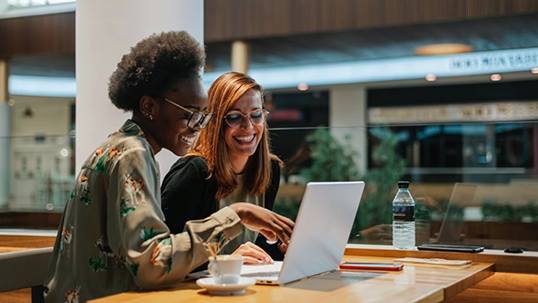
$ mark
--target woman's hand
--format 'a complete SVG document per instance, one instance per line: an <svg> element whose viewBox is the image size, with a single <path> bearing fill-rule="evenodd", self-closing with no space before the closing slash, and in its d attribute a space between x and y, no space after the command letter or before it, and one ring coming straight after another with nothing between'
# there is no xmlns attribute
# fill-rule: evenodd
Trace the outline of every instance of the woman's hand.
<svg viewBox="0 0 538 303"><path fill-rule="evenodd" d="M279 244L277 245L280 251L285 255L287 251L288 245L288 244L281 243L277 243Z"/></svg>
<svg viewBox="0 0 538 303"><path fill-rule="evenodd" d="M288 244L294 226L294 222L288 218L284 217L264 208L248 203L240 202L239 203L235 203L229 206L231 208L237 213L245 227L253 231L257 231L270 240L273 241L279 238L283 243Z"/></svg>
<svg viewBox="0 0 538 303"><path fill-rule="evenodd" d="M272 258L261 248L255 244L250 242L246 242L240 246L237 250L232 253L232 255L239 255L243 256L244 264L273 264L274 262Z"/></svg>

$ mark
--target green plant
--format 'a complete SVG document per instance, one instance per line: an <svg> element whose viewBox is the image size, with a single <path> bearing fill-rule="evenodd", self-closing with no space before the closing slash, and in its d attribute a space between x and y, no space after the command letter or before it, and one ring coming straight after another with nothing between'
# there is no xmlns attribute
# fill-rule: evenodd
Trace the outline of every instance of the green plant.
<svg viewBox="0 0 538 303"><path fill-rule="evenodd" d="M360 176L355 160L358 154L349 143L349 136L343 144L335 139L326 128L320 128L308 136L307 140L312 151L312 166L301 170L300 175L307 181L337 181L366 180L366 190L354 223L350 236L350 240L355 239L359 231L376 225L392 223L392 200L393 190L404 172L405 168L405 161L394 152L399 138L389 130L381 132L379 143L373 150L372 158L376 164L375 168L370 169L364 176Z"/></svg>
<svg viewBox="0 0 538 303"><path fill-rule="evenodd" d="M405 170L405 160L395 153L395 148L398 143L398 136L387 129L380 133L379 143L373 150L372 155L372 159L377 166L369 170L364 177L367 187L368 194L360 206L351 235L351 239L362 230L376 225L385 224L391 224L392 220L392 201L395 188Z"/></svg>
<svg viewBox="0 0 538 303"><path fill-rule="evenodd" d="M346 181L357 180L359 177L359 172L354 160L358 157L358 153L350 146L350 136L346 136L344 144L335 139L326 128L319 128L307 136L306 139L312 152L312 158L313 162L311 167L302 169L299 173L306 181Z"/></svg>
<svg viewBox="0 0 538 303"><path fill-rule="evenodd" d="M522 222L524 217L530 218L531 222L538 222L538 208L533 201L529 201L528 205L518 206L513 206L508 203L498 203L495 201L484 201L481 210L484 221L514 222Z"/></svg>

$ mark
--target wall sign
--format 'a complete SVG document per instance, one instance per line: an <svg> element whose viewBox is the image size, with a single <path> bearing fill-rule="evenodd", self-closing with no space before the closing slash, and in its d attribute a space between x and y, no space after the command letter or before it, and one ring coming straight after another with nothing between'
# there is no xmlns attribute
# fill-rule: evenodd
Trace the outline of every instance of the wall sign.
<svg viewBox="0 0 538 303"><path fill-rule="evenodd" d="M404 107L394 107L372 108L368 109L368 118L369 124L422 123L470 122L510 121L538 120L538 101L532 102L516 102L488 103L457 105L414 106Z"/></svg>

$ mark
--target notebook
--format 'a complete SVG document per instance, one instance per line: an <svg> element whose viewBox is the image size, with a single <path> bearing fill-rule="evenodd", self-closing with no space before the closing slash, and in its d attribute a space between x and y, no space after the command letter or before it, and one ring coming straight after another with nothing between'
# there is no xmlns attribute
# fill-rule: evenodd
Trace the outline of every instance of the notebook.
<svg viewBox="0 0 538 303"><path fill-rule="evenodd" d="M243 265L242 276L255 278L257 284L265 284L280 285L308 277L337 269L342 259L348 239L359 205L364 188L364 182L312 182L307 184L284 261L269 265Z"/></svg>

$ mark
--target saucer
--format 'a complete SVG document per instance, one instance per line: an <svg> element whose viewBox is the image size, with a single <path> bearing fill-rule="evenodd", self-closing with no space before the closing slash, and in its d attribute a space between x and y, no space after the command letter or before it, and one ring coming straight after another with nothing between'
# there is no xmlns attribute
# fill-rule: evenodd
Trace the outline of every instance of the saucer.
<svg viewBox="0 0 538 303"><path fill-rule="evenodd" d="M216 284L213 278L202 278L197 280L196 283L201 287L206 289L210 294L217 295L241 295L245 293L245 289L255 284L256 280L254 278L240 277L238 283L234 284Z"/></svg>

